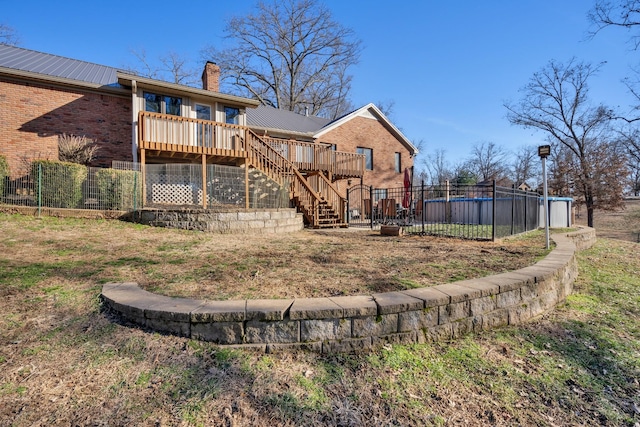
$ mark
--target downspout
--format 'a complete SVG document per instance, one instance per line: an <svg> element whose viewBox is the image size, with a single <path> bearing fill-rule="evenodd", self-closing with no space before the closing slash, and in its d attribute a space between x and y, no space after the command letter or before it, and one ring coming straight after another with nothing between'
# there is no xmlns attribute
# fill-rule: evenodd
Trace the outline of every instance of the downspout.
<svg viewBox="0 0 640 427"><path fill-rule="evenodd" d="M133 115L132 120L132 153L133 163L138 163L138 117L139 113L138 109L137 92L137 82L134 80L132 80L132 111Z"/></svg>

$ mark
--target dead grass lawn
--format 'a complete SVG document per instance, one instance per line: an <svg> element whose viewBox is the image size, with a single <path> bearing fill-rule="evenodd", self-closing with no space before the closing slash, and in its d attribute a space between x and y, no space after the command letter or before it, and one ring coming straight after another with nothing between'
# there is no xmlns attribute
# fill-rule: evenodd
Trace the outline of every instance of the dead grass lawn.
<svg viewBox="0 0 640 427"><path fill-rule="evenodd" d="M132 281L151 291L168 295L208 299L291 298L370 294L433 285L517 269L532 264L544 254L544 243L542 235L508 239L498 243L469 241L425 236L388 237L371 230L341 230L319 231L307 230L287 235L223 235L154 228L112 221L37 219L24 217L0 222L0 231L5 237L4 244L12 249L5 253L7 262L16 266L35 263L45 265L57 264L56 274L48 280L60 279L96 283Z"/></svg>

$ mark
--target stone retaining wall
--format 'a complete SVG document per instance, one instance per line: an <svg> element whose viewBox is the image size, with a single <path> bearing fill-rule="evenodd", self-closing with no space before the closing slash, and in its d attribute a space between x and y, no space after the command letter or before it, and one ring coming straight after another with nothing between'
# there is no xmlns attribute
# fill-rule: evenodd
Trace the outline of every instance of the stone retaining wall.
<svg viewBox="0 0 640 427"><path fill-rule="evenodd" d="M145 224L158 227L163 227L221 233L249 233L253 234L272 233L285 233L299 231L304 228L303 216L297 213L295 209L286 208L280 209L261 209L242 211L215 212L205 209L160 209L146 208L136 213L139 217L136 221Z"/></svg>
<svg viewBox="0 0 640 427"><path fill-rule="evenodd" d="M209 301L165 297L144 291L134 283L112 283L104 285L102 295L106 307L119 314L123 319L151 329L224 345L248 347L267 352L281 351L291 348L302 348L324 353L358 351L390 343L410 343L452 339L470 332L477 332L505 325L519 324L551 309L570 294L577 274L576 248L585 249L595 243L595 230L587 228L576 232L552 235L556 246L546 258L534 265L511 272L424 288L362 296L350 296L272 300Z"/></svg>

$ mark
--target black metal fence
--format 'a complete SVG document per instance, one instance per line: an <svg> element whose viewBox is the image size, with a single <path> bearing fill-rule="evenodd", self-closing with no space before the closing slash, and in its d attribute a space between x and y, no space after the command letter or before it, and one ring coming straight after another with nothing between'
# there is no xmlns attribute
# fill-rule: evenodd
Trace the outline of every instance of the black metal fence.
<svg viewBox="0 0 640 427"><path fill-rule="evenodd" d="M378 189L362 185L350 188L348 192L348 224L353 227L375 227L383 225L396 225L402 227L405 233L412 233L447 236L480 240L492 240L537 229L539 224L539 195L534 192L527 192L512 188L499 187L494 184L467 186L444 185L428 186L423 185L389 189Z"/></svg>

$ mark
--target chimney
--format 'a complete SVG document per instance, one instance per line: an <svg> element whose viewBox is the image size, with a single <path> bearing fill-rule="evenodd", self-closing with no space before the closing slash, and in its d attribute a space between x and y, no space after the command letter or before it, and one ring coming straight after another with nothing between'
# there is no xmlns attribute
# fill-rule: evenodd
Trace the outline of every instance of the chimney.
<svg viewBox="0 0 640 427"><path fill-rule="evenodd" d="M219 92L219 85L220 69L218 65L212 62L207 61L202 76L203 89L216 92Z"/></svg>

